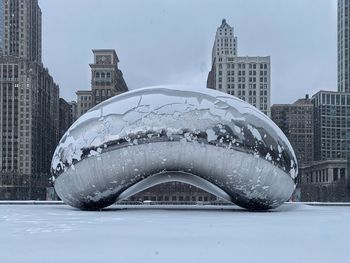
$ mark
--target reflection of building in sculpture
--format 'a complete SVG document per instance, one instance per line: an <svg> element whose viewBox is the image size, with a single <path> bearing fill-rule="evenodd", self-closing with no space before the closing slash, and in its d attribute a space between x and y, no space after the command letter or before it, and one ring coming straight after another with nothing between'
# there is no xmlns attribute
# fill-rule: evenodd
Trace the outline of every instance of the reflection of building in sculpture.
<svg viewBox="0 0 350 263"><path fill-rule="evenodd" d="M270 88L271 84L270 77L271 68L270 63L270 57L259 57L237 56L237 39L234 35L233 27L231 27L224 18L221 25L217 30L212 51L212 68L208 75L207 84L207 88L215 89L236 96L261 110L265 114L270 115L270 107L271 103L270 99L271 95Z"/></svg>
<svg viewBox="0 0 350 263"><path fill-rule="evenodd" d="M313 105L307 94L306 97L298 100L292 104L274 104L271 108L271 118L285 134L291 143L295 151L299 166L313 162L313 141L314 137L313 122Z"/></svg>
<svg viewBox="0 0 350 263"><path fill-rule="evenodd" d="M167 183L163 183L149 188L129 198L129 200L134 201L146 201L146 200L162 202L196 202L200 201L205 202L213 202L218 200L216 196L194 186L187 184L179 182L169 182Z"/></svg>

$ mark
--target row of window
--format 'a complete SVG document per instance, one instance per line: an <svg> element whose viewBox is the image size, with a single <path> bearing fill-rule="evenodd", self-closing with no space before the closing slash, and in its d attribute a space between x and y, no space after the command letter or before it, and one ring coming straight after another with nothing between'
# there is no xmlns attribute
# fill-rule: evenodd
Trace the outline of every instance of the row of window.
<svg viewBox="0 0 350 263"><path fill-rule="evenodd" d="M311 183L328 182L337 181L340 179L345 179L346 168L333 168L333 178L330 177L328 171L330 169L324 169L306 173L305 175L306 179L306 183Z"/></svg>

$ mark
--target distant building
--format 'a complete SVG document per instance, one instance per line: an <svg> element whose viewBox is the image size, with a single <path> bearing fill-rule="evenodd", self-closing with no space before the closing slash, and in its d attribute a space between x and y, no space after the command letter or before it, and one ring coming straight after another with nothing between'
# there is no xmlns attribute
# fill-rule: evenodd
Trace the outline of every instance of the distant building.
<svg viewBox="0 0 350 263"><path fill-rule="evenodd" d="M2 54L3 50L3 43L4 27L4 18L5 14L4 5L4 1L2 0L0 0L0 55Z"/></svg>
<svg viewBox="0 0 350 263"><path fill-rule="evenodd" d="M261 111L270 117L271 93L271 65L269 56L265 57L237 56L237 39L234 35L234 29L223 19L220 27L218 27L212 51L212 68L208 75L207 84L207 88L215 89L235 96L247 102L261 110Z"/></svg>
<svg viewBox="0 0 350 263"><path fill-rule="evenodd" d="M0 99L1 103L0 114L0 199L46 199L46 188L49 184L51 158L58 142L59 132L59 88L50 75L47 69L43 67L41 59L41 11L37 0L1 0L1 14L0 27L3 33L2 42L3 51L0 57Z"/></svg>
<svg viewBox="0 0 350 263"><path fill-rule="evenodd" d="M315 138L314 143L314 161L346 159L350 149L350 93L337 92L331 91L320 91L311 98L314 105L314 134Z"/></svg>
<svg viewBox="0 0 350 263"><path fill-rule="evenodd" d="M59 132L59 89L46 69L36 62L31 62L27 60L10 56L0 57L0 99L1 103L0 114L1 117L0 122L0 159L0 199L46 199L46 186L48 185L50 174L50 165L54 150L58 142Z"/></svg>
<svg viewBox="0 0 350 263"><path fill-rule="evenodd" d="M71 109L71 105L62 98L60 98L59 101L59 138L61 138L71 125L73 123L73 119Z"/></svg>
<svg viewBox="0 0 350 263"><path fill-rule="evenodd" d="M338 91L343 92L350 92L350 52L349 54L350 46L350 5L349 0L338 0Z"/></svg>
<svg viewBox="0 0 350 263"><path fill-rule="evenodd" d="M304 99L300 99L292 104L276 104L271 107L271 118L284 133L287 137L291 143L295 151L299 166L311 163L313 160L313 142L314 138L313 115L314 108L312 103L307 94Z"/></svg>
<svg viewBox="0 0 350 263"><path fill-rule="evenodd" d="M312 97L312 102L314 106L314 162L310 164L302 166L299 171L301 175L298 179L301 196L301 201L313 201L336 202L350 201L350 99L350 57L349 53L350 45L350 2L347 0L338 0L338 92L330 91L320 91Z"/></svg>
<svg viewBox="0 0 350 263"><path fill-rule="evenodd" d="M71 101L70 103L69 101L71 115L72 117L72 121L73 123L76 119L77 121L78 115L78 106L76 101Z"/></svg>
<svg viewBox="0 0 350 263"><path fill-rule="evenodd" d="M92 109L92 91L90 90L80 90L76 92L77 98L77 116L78 118L88 111L91 107Z"/></svg>
<svg viewBox="0 0 350 263"><path fill-rule="evenodd" d="M6 56L20 57L35 62L42 63L41 55L42 51L41 34L42 30L41 17L41 10L38 4L38 0L1 0L2 1L4 11L3 16L3 28L4 32L3 45L3 54Z"/></svg>
<svg viewBox="0 0 350 263"><path fill-rule="evenodd" d="M118 68L118 64L119 60L115 50L111 49L93 49L94 59L94 63L90 64L91 70L91 79L92 101L92 107L107 99L114 96L122 93L128 91L128 88L124 80L122 72Z"/></svg>
<svg viewBox="0 0 350 263"><path fill-rule="evenodd" d="M301 201L310 202L310 201L329 202L350 202L350 189L349 166L349 162L346 160L342 160L330 160L315 162L312 164L301 168L299 182L301 189Z"/></svg>
<svg viewBox="0 0 350 263"><path fill-rule="evenodd" d="M298 179L299 187L301 190L301 201L315 201L336 202L350 201L350 176L349 172L350 144L350 92L321 91L312 96L312 102L314 106L314 162L300 167L299 174L301 175Z"/></svg>
<svg viewBox="0 0 350 263"><path fill-rule="evenodd" d="M119 60L115 50L111 49L93 49L94 59L94 63L90 64L91 72L91 90L80 90L76 92L77 96L77 119L81 116L91 108L95 106L103 101L108 99L114 96L122 93L128 91L128 88L124 80L122 72L118 68L118 64Z"/></svg>

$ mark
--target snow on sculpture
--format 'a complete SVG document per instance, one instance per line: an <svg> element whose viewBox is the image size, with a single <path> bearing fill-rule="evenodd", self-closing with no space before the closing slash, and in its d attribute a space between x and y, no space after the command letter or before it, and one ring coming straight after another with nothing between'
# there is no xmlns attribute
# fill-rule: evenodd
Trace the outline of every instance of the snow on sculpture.
<svg viewBox="0 0 350 263"><path fill-rule="evenodd" d="M289 199L295 188L294 180L297 174L297 161L293 150L288 140L278 127L265 115L249 104L235 97L214 90L204 89L197 90L176 86L158 86L140 89L121 94L101 103L79 118L69 129L62 138L53 156L52 167L55 178L55 189L60 198L69 205L85 210L94 210L102 208L154 185L168 181L183 181L197 186L248 209L261 210L275 208Z"/></svg>

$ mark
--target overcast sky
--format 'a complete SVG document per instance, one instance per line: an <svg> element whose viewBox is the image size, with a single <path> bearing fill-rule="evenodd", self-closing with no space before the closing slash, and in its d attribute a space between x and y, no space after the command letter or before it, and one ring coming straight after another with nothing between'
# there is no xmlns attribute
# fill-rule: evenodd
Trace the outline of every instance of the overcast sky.
<svg viewBox="0 0 350 263"><path fill-rule="evenodd" d="M224 17L235 30L235 34L238 38L238 56L271 56L272 78L272 103L290 103L308 93L312 95L320 89L336 90L337 53L336 14L336 0L183 0L123 0L39 0L43 15L43 62L60 87L60 95L67 100L76 99L75 92L82 89L90 89L90 72L89 63L93 62L92 49L106 48L115 49L120 60L119 66L130 89L134 89L146 86L164 84L191 84L205 87L208 72L211 65L211 52L216 30Z"/></svg>

